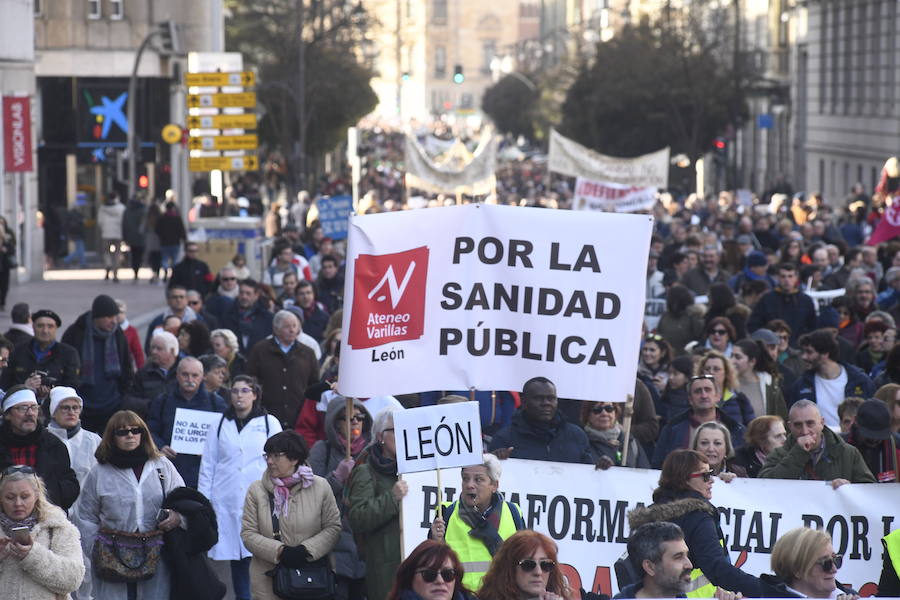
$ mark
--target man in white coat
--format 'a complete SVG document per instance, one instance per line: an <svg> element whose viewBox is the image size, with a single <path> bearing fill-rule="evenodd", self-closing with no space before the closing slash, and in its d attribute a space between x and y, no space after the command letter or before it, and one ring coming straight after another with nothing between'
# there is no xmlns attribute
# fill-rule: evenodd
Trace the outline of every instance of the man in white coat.
<svg viewBox="0 0 900 600"><path fill-rule="evenodd" d="M233 379L228 406L216 428L209 431L200 465L198 490L209 499L216 513L219 531L218 543L207 553L210 558L217 561L230 561L232 581L236 600L251 600L249 569L252 555L243 544L240 535L245 496L251 484L260 479L266 468L263 448L268 438L282 431L279 420L266 412L261 403L261 388L253 377L242 375Z"/></svg>
<svg viewBox="0 0 900 600"><path fill-rule="evenodd" d="M58 385L50 390L50 411L51 419L47 429L62 440L68 449L71 466L81 486L92 467L96 465L95 452L102 439L96 434L81 428L80 419L83 401L74 388ZM92 592L92 569L89 555L84 554L85 574L82 584L78 590L78 599L90 599ZM78 503L70 511L70 520L75 520L74 512Z"/></svg>

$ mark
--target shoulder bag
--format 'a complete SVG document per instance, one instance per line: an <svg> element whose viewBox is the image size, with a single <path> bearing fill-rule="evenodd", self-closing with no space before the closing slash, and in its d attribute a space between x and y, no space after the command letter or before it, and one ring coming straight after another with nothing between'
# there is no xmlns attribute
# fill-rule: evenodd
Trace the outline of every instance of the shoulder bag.
<svg viewBox="0 0 900 600"><path fill-rule="evenodd" d="M335 589L334 574L327 562L326 556L301 568L290 568L280 564L266 574L273 578L273 591L280 598L287 600L328 600L334 597ZM273 538L281 542L279 519L275 513L273 494L269 493L269 501L272 518Z"/></svg>
<svg viewBox="0 0 900 600"><path fill-rule="evenodd" d="M163 532L158 529L147 532L125 532L102 527L98 533L92 549L92 561L97 577L105 581L117 583L131 583L149 580L156 574L163 544ZM160 468L156 469L163 492L163 503L166 497L165 478Z"/></svg>

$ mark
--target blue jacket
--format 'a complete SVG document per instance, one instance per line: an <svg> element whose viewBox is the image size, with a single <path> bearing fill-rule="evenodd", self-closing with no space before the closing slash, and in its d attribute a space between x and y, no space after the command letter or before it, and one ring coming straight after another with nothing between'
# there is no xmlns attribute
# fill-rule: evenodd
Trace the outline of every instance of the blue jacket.
<svg viewBox="0 0 900 600"><path fill-rule="evenodd" d="M156 444L159 449L171 443L176 411L177 408L223 413L226 408L225 402L216 393L209 393L202 382L199 389L190 401L186 400L181 393L180 388L176 385L155 398L150 406L147 425ZM180 454L171 460L184 480L186 486L197 489L201 456L195 455Z"/></svg>
<svg viewBox="0 0 900 600"><path fill-rule="evenodd" d="M838 362L847 372L847 382L844 392L844 397L855 396L865 398L869 398L873 396L876 389L871 379L859 368L844 362ZM790 390L786 390L785 399L788 408L801 399L807 399L817 403L815 384L815 371L811 369L804 372L794 383Z"/></svg>
<svg viewBox="0 0 900 600"><path fill-rule="evenodd" d="M719 525L719 514L717 508L696 491L673 492L659 489L654 494L654 504L647 507L634 509L628 515L631 532L643 524L659 521L671 522L680 526L684 533L686 544L689 550L689 558L694 567L700 569L712 584L730 591L740 592L746 597L760 597L762 592L760 581L757 577L747 574L732 564L728 552L724 546L724 536Z"/></svg>
<svg viewBox="0 0 900 600"><path fill-rule="evenodd" d="M788 323L792 331L790 344L794 345L800 336L816 329L818 321L815 306L811 297L802 292L788 294L776 289L764 294L753 309L748 323L747 330L752 333L774 319L781 319Z"/></svg>
<svg viewBox="0 0 900 600"><path fill-rule="evenodd" d="M654 468L660 468L665 459L672 450L688 448L691 425L690 418L693 411L689 409L671 418L661 431L655 447L653 457L651 462ZM744 442L744 428L741 423L719 409L716 409L718 420L727 427L731 434L733 447L737 448L742 446Z"/></svg>
<svg viewBox="0 0 900 600"><path fill-rule="evenodd" d="M515 400L510 392L504 391L496 391L493 399L491 391L475 391L475 399L479 404L482 433L486 435L491 435L496 431L511 424L513 415L516 409ZM445 395L455 394L469 399L469 391L432 391L420 393L420 406L426 406L435 405L439 399Z"/></svg>
<svg viewBox="0 0 900 600"><path fill-rule="evenodd" d="M537 426L526 418L522 410L518 410L514 415L510 425L501 429L494 434L489 445L488 451L503 448L514 447L509 457L525 459L575 463L595 464L596 460L585 432L579 427L566 421L558 411L550 427Z"/></svg>
<svg viewBox="0 0 900 600"><path fill-rule="evenodd" d="M226 313L221 321L222 326L232 331L237 337L240 351L246 353L258 342L272 334L273 314L258 304L252 307L245 315L236 301L234 302Z"/></svg>
<svg viewBox="0 0 900 600"><path fill-rule="evenodd" d="M212 293L207 298L204 305L205 309L211 314L217 318L220 324L223 322L225 315L231 308L234 303L235 305L235 300L227 296L222 295L218 293Z"/></svg>

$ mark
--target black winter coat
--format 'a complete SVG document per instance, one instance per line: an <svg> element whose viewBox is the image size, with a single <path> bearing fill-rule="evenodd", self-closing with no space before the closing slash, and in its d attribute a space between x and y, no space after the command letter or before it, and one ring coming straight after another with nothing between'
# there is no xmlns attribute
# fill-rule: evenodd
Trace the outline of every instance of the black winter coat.
<svg viewBox="0 0 900 600"><path fill-rule="evenodd" d="M74 503L80 492L80 487L74 471L70 465L70 456L64 443L55 435L44 428L40 428L36 436L37 448L36 472L43 480L46 487L48 499L54 504L65 510L69 509ZM15 464L9 449L9 441L21 439L13 435L9 423L4 423L0 428L0 472Z"/></svg>
<svg viewBox="0 0 900 600"><path fill-rule="evenodd" d="M497 431L490 442L489 451L503 448L514 447L509 457L516 458L561 462L594 464L596 459L584 430L577 426L566 421L558 411L551 428L538 427L525 417L524 412L520 409L513 415L512 424Z"/></svg>
<svg viewBox="0 0 900 600"><path fill-rule="evenodd" d="M130 387L134 376L133 363L126 338L121 328L117 327L115 331L117 349L119 354L119 361L121 368L121 373L118 378L118 386L120 394L124 396ZM62 342L71 346L80 354L85 333L88 327L93 325L87 323L92 313L88 311L78 317L76 321L66 329L62 338ZM80 391L82 384L74 386Z"/></svg>
<svg viewBox="0 0 900 600"><path fill-rule="evenodd" d="M56 379L55 385L67 386L76 388L80 385L79 378L81 361L78 351L70 345L58 342L42 360L38 361L33 350L32 343L28 342L15 347L10 356L8 365L0 376L0 389L8 389L14 385L22 384L37 370L46 372L48 376Z"/></svg>
<svg viewBox="0 0 900 600"><path fill-rule="evenodd" d="M185 517L188 525L186 530L179 527L165 533L162 554L170 570L171 578L170 600L220 600L226 595L226 587L209 567L205 553L218 542L218 531L216 514L209 501L202 493L190 488L183 487L173 490L166 498L162 507L179 513Z"/></svg>

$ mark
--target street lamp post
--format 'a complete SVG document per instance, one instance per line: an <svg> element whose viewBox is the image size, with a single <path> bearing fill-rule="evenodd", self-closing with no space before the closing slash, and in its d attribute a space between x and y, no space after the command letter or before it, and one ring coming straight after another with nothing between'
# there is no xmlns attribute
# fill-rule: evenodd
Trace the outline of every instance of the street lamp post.
<svg viewBox="0 0 900 600"><path fill-rule="evenodd" d="M297 0L298 28L298 86L297 111L299 144L297 162L297 168L298 174L297 179L300 190L305 188L305 149L306 127L305 78L305 43L303 35L304 25L304 0Z"/></svg>

